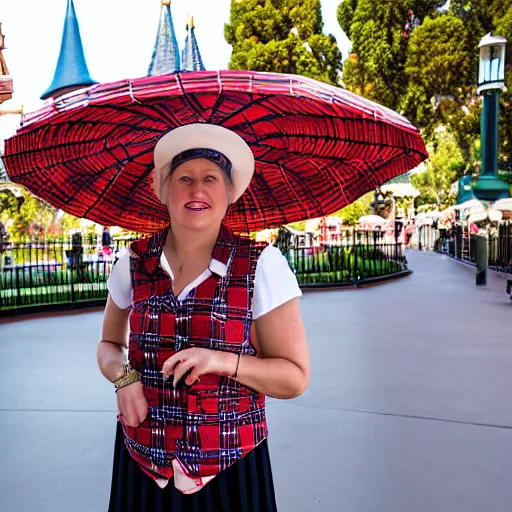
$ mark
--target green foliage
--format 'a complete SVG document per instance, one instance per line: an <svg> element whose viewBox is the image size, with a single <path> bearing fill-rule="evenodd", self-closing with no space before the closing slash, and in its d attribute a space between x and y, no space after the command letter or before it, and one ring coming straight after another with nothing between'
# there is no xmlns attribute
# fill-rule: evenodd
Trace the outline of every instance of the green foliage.
<svg viewBox="0 0 512 512"><path fill-rule="evenodd" d="M338 7L338 19L343 29L352 42L352 50L355 57L348 59L344 67L343 80L346 87L355 92L392 108L396 105L400 88L398 84L404 84L403 65L405 58L405 46L400 36L407 10L402 6L400 1L387 0L376 2L369 0L346 0ZM389 85L395 83L395 88Z"/></svg>
<svg viewBox="0 0 512 512"><path fill-rule="evenodd" d="M422 128L427 139L435 138L433 132L437 126L445 126L453 133L465 160L470 162L472 149L480 136L481 99L477 96L474 73L475 59L479 52L471 48L464 22L452 15L445 15L431 19L427 18L412 34L409 42L408 55L405 71L408 78L408 88L403 100L402 107L408 117L418 126Z"/></svg>
<svg viewBox="0 0 512 512"><path fill-rule="evenodd" d="M68 232L71 230L79 229L80 227L80 223L81 219L72 215L65 213L64 214L60 223L61 228L64 233Z"/></svg>
<svg viewBox="0 0 512 512"><path fill-rule="evenodd" d="M13 241L24 241L38 236L48 229L52 222L55 213L55 209L45 202L25 190L20 188L21 192L21 197L17 198L8 190L3 190L0 194L0 200L3 206L8 206L2 212L0 218L4 224L10 219L13 221L9 228L10 238Z"/></svg>
<svg viewBox="0 0 512 512"><path fill-rule="evenodd" d="M306 222L304 221L299 221L301 222L297 222L289 224L290 227L298 231L304 232L306 227Z"/></svg>
<svg viewBox="0 0 512 512"><path fill-rule="evenodd" d="M427 98L437 95L449 95L461 85L466 85L470 76L470 52L466 45L464 24L462 20L453 16L446 15L431 19L427 17L420 26L413 31L409 39L408 51L405 69L409 87L415 87L424 89Z"/></svg>
<svg viewBox="0 0 512 512"><path fill-rule="evenodd" d="M80 219L65 213L59 217L61 220L57 221L58 214L56 209L44 201L38 198L23 188L19 187L21 194L19 198L8 188L0 190L0 221L5 225L11 220L8 230L11 242L18 242L29 241L39 236L44 236L48 239L52 239L56 235L57 237L71 229L80 228Z"/></svg>
<svg viewBox="0 0 512 512"><path fill-rule="evenodd" d="M407 41L402 37L409 9L413 10L417 16L423 17L434 6L439 3L432 0L413 1L399 0L345 0L338 7L338 20L345 33L351 39L353 56L345 61L343 72L343 82L349 89L397 111L407 84L404 69L407 53Z"/></svg>
<svg viewBox="0 0 512 512"><path fill-rule="evenodd" d="M334 84L338 83L338 74L341 69L341 55L334 36L322 34L323 24L319 0L305 0L301 3L291 0L232 0L230 23L225 25L225 39L233 48L229 69L244 69L267 72L299 74ZM299 31L297 35L291 32L294 27Z"/></svg>
<svg viewBox="0 0 512 512"><path fill-rule="evenodd" d="M383 252L379 243L370 243L369 245L360 243L353 247L334 246L320 250L290 250L285 253L290 266L294 271L299 283L303 285L326 283L343 283L363 280L372 277L379 277L396 273L404 269L400 264L390 259L388 255Z"/></svg>
<svg viewBox="0 0 512 512"><path fill-rule="evenodd" d="M397 0L345 0L338 6L338 22L352 42L353 54L344 62L343 81L348 88L404 114L421 129L426 141L436 141L436 129L441 126L452 133L468 169L472 166L476 147L480 138L481 99L477 94L476 89L479 61L479 42L486 32L504 36L509 42L506 55L506 83L508 90L512 91L512 0L493 0L485 1L452 0L447 14L436 11L443 1ZM501 96L499 147L500 162L512 172L512 92L506 91ZM421 22L407 35L404 30L408 9L412 9Z"/></svg>
<svg viewBox="0 0 512 512"><path fill-rule="evenodd" d="M4 225L8 219L13 218L17 214L19 210L20 202L14 193L9 189L0 190L0 220Z"/></svg>
<svg viewBox="0 0 512 512"><path fill-rule="evenodd" d="M452 184L465 173L466 167L462 154L453 135L446 130L436 132L434 142L429 149L430 154L430 158L425 171L411 176L411 184L421 192L421 196L418 199L418 206L425 204L434 204L441 209L455 203L455 197L450 195L450 189Z"/></svg>
<svg viewBox="0 0 512 512"><path fill-rule="evenodd" d="M370 204L374 195L370 192L353 203L347 206L335 214L336 216L340 217L345 225L355 225L360 217L369 214L371 209Z"/></svg>

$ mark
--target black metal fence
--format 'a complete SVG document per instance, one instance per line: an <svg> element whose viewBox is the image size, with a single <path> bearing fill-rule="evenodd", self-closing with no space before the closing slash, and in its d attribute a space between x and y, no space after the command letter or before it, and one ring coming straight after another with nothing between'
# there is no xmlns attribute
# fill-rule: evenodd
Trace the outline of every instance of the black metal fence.
<svg viewBox="0 0 512 512"><path fill-rule="evenodd" d="M390 276L399 275L408 271L403 245L385 238L383 233L378 231L366 232L358 232L354 230L347 230L335 240L328 243L320 243L313 245L302 246L298 244L278 244L294 272L301 287L324 286L356 285Z"/></svg>
<svg viewBox="0 0 512 512"><path fill-rule="evenodd" d="M10 311L30 307L63 304L77 304L105 300L107 293L106 282L116 254L129 243L129 240L116 240L108 247L102 247L94 235L79 240L63 239L50 241L38 240L27 243L0 243L0 311Z"/></svg>
<svg viewBox="0 0 512 512"><path fill-rule="evenodd" d="M86 304L102 303L107 297L107 280L118 252L129 244L130 240L113 240L109 247L103 247L95 236L78 240L36 241L30 243L10 244L0 244L0 313L9 314L37 307L64 306L75 307ZM356 232L352 230L345 233L332 243L324 244L307 240L307 245L296 237L281 238L278 243L302 287L355 285L408 272L403 248L400 244L387 240L378 232Z"/></svg>
<svg viewBox="0 0 512 512"><path fill-rule="evenodd" d="M439 229L433 226L422 226L418 231L423 233L423 240L429 240L429 244L424 244L418 243L418 249L423 250L433 250L440 253L445 254L453 258L470 263L475 263L475 235L471 234L466 226L460 224L454 226L450 229ZM488 253L488 260L489 268L505 273L512 274L512 222L502 222L498 226L490 228L487 233ZM422 240L419 234L417 239Z"/></svg>

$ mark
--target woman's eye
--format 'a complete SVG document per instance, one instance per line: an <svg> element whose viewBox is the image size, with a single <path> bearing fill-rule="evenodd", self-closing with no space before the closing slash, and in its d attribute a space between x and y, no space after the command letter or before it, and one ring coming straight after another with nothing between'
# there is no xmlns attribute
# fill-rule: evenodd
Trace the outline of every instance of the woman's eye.
<svg viewBox="0 0 512 512"><path fill-rule="evenodd" d="M206 176L205 179L206 182L212 182L216 181L216 177L212 176Z"/></svg>
<svg viewBox="0 0 512 512"><path fill-rule="evenodd" d="M187 176L183 176L179 178L180 183L181 182L188 183L192 180Z"/></svg>

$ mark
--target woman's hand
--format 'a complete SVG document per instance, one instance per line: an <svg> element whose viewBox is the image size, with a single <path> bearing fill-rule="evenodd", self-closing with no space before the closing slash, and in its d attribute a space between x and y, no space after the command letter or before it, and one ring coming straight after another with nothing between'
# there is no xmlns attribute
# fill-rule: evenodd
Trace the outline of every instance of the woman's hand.
<svg viewBox="0 0 512 512"><path fill-rule="evenodd" d="M175 385L189 372L184 381L186 385L190 386L199 381L201 376L205 374L217 374L226 376L235 374L238 355L230 352L224 352L202 348L191 348L178 352L165 361L162 368L162 372L166 380L173 374L173 381Z"/></svg>
<svg viewBox="0 0 512 512"><path fill-rule="evenodd" d="M139 381L117 390L117 398L118 410L123 423L131 427L136 428L143 422L147 415L148 411L148 403L143 392L143 384Z"/></svg>

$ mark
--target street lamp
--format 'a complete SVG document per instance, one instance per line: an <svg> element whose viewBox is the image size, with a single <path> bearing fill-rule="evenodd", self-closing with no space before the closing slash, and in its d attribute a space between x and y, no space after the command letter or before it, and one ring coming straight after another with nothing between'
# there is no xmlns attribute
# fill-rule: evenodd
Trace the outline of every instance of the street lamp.
<svg viewBox="0 0 512 512"><path fill-rule="evenodd" d="M505 53L507 40L503 37L488 34L480 41L480 61L477 93L483 95L483 108L481 116L481 146L482 170L474 188L475 196L482 200L493 201L510 196L508 185L498 178L498 135L499 103L500 93L506 90L505 83Z"/></svg>
<svg viewBox="0 0 512 512"><path fill-rule="evenodd" d="M502 91L506 91L504 80L505 78L505 55L507 39L501 36L494 36L488 34L482 38L479 45L480 51L480 62L478 82L478 95L487 90L493 90L497 89Z"/></svg>

